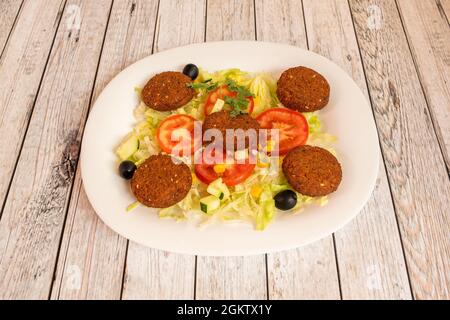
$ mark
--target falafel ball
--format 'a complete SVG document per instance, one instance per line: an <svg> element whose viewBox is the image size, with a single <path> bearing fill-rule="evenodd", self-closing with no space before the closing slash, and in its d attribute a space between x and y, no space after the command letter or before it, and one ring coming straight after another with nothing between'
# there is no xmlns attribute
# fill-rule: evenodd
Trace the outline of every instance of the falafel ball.
<svg viewBox="0 0 450 320"><path fill-rule="evenodd" d="M277 82L277 94L281 103L288 108L301 112L312 112L321 109L326 106L329 100L330 92L330 87L328 82L322 75L315 71L306 67L298 66L284 71Z"/></svg>
<svg viewBox="0 0 450 320"><path fill-rule="evenodd" d="M242 148L238 143L239 135L238 137L238 132L235 131L234 141L233 146L226 145L226 130L229 129L237 130L238 129L242 129L246 134L245 139L245 143L243 148L248 148L250 145L250 141L247 130L252 129L256 131L256 140L255 142L257 146L258 132L261 127L257 120L253 118L247 114L241 114L234 117L231 116L229 111L222 110L222 111L212 113L208 115L205 119L202 127L203 131L203 136L208 129L216 129L220 131L223 138L223 143L224 147L228 150L237 150ZM215 143L216 141L207 142L209 141L205 142L208 144L212 142Z"/></svg>
<svg viewBox="0 0 450 320"><path fill-rule="evenodd" d="M341 166L335 156L328 151L319 147L305 145L291 149L283 160L282 167L283 172L292 188L304 195L313 197L324 196L337 190L342 178L342 171Z"/></svg>
<svg viewBox="0 0 450 320"><path fill-rule="evenodd" d="M143 102L149 107L158 111L168 111L176 109L186 104L192 99L195 93L195 90L187 86L187 85L193 81L187 76L179 72L167 71L169 72L163 72L156 75L149 80L142 90L141 95Z"/></svg>
<svg viewBox="0 0 450 320"><path fill-rule="evenodd" d="M168 155L159 154L151 156L140 165L135 172L131 181L131 190L139 202L149 207L160 208L164 208L169 207L179 202L186 196L190 189L192 184L192 177L190 168L184 163L178 161Z"/></svg>

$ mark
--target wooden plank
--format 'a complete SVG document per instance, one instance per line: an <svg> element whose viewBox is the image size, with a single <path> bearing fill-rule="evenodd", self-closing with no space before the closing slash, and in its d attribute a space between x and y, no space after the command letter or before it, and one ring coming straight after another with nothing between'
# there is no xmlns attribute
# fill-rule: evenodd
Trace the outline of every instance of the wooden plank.
<svg viewBox="0 0 450 320"><path fill-rule="evenodd" d="M375 192L358 217L345 228L335 234L335 242L340 279L342 299L410 299L411 295L403 253L393 206L384 166L381 163L379 176ZM323 55L334 61L350 74L368 98L367 88L348 3L337 0L328 0L320 1L304 0L304 6L307 31L310 50Z"/></svg>
<svg viewBox="0 0 450 320"><path fill-rule="evenodd" d="M205 20L206 0L194 0L189 3L182 0L168 0L160 2L159 14L156 31L155 46L154 52L158 52L180 46L203 41L205 37Z"/></svg>
<svg viewBox="0 0 450 320"><path fill-rule="evenodd" d="M449 207L450 185L446 168L433 128L432 123L396 6L395 2L389 1L371 0L355 1L351 0L350 3L377 123L393 198L398 218L414 297L420 299L441 299L450 297L449 285L450 281L450 242L448 236L450 225Z"/></svg>
<svg viewBox="0 0 450 320"><path fill-rule="evenodd" d="M196 299L267 299L266 270L265 255L257 255L259 256L239 257L198 257L197 262L196 293ZM207 10L207 18L206 41L235 40L255 40L254 5L253 0L238 1L240 0L209 0Z"/></svg>
<svg viewBox="0 0 450 320"><path fill-rule="evenodd" d="M104 225L102 221L98 219L87 198L81 183L80 168L78 167L67 217L52 294L52 299L119 299L121 295L127 241ZM158 0L146 1L138 1L114 1L101 58L92 101L94 101L101 91L111 79L125 67L151 53L153 45L154 27L157 15Z"/></svg>
<svg viewBox="0 0 450 320"><path fill-rule="evenodd" d="M63 8L64 1L48 1L26 1L23 6L19 17L0 61L0 136L9 138L0 140L0 205L4 204L5 199L19 154L39 86L46 64L60 18L60 14Z"/></svg>
<svg viewBox="0 0 450 320"><path fill-rule="evenodd" d="M51 295L51 299L120 299L123 270L127 241L112 231L99 220L92 208L81 185L80 169L76 176L62 242Z"/></svg>
<svg viewBox="0 0 450 320"><path fill-rule="evenodd" d="M20 9L22 5L23 1L21 0L3 0L1 4L0 11L0 15L3 19L0 19L0 53L2 53L5 46L12 31L14 27L15 22L17 18L20 13Z"/></svg>
<svg viewBox="0 0 450 320"><path fill-rule="evenodd" d="M195 256L173 254L152 249L131 242L129 243L122 299L190 299L194 298L195 274ZM155 39L155 52L195 42L203 42L205 35L205 14L206 4L204 0L196 0L188 3L180 0L166 0L160 2Z"/></svg>
<svg viewBox="0 0 450 320"><path fill-rule="evenodd" d="M207 14L206 41L244 40L255 40L255 13L253 0L228 0L224 1L216 0L209 0L207 3Z"/></svg>
<svg viewBox="0 0 450 320"><path fill-rule="evenodd" d="M276 3L269 0L256 0L256 16L257 40L285 43L307 49L307 41L304 24L302 5L301 0L281 0Z"/></svg>
<svg viewBox="0 0 450 320"><path fill-rule="evenodd" d="M436 5L437 5L440 12L441 12L441 16L443 14L447 18L447 22L449 22L450 18L450 0L436 0Z"/></svg>
<svg viewBox="0 0 450 320"><path fill-rule="evenodd" d="M329 236L321 241L302 248L267 255L269 299L340 299L338 275L335 258L333 239ZM304 24L302 5L301 0L285 0L276 2L268 0L257 0L256 5L256 23L258 40L288 43L306 49L307 42Z"/></svg>
<svg viewBox="0 0 450 320"><path fill-rule="evenodd" d="M434 125L449 172L450 170L450 54L450 30L447 19L440 11L434 0L417 0L407 1L401 0L397 2L402 17L403 23L410 46L427 100L430 112Z"/></svg>
<svg viewBox="0 0 450 320"><path fill-rule="evenodd" d="M58 249L67 206L76 166L82 129L88 109L92 89L111 5L111 1L68 1L62 20L71 22L60 25L31 119L27 133L0 224L0 298L24 298L43 299L48 297L51 286ZM45 14L41 9L40 14Z"/></svg>
<svg viewBox="0 0 450 320"><path fill-rule="evenodd" d="M147 248L130 242L129 246L122 299L160 299L164 300L171 299L193 299L194 295L195 271L195 257L193 256L176 254Z"/></svg>
<svg viewBox="0 0 450 320"><path fill-rule="evenodd" d="M333 246L332 236L298 249L274 254L268 254L268 261L269 299L273 300L278 299L282 300L291 299L309 299L332 300L340 298L338 276Z"/></svg>
<svg viewBox="0 0 450 320"><path fill-rule="evenodd" d="M236 257L198 257L197 274L196 299L204 299L213 300L220 299L247 299L256 300L267 299L266 270L265 255L256 255L258 256Z"/></svg>

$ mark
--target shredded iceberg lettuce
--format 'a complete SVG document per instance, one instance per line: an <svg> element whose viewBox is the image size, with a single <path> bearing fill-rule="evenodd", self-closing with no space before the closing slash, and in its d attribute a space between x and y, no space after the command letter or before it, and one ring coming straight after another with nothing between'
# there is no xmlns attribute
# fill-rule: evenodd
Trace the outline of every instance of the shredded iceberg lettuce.
<svg viewBox="0 0 450 320"><path fill-rule="evenodd" d="M309 133L311 134L313 133L317 133L321 132L321 121L320 121L318 116L317 113L313 112L309 112L307 113L303 113L303 114L308 122L309 129Z"/></svg>
<svg viewBox="0 0 450 320"><path fill-rule="evenodd" d="M278 104L278 100L276 94L276 83L274 79L270 75L266 73L259 73L250 81L249 86L249 90L255 95L254 102L255 105L253 113L256 116L268 109Z"/></svg>
<svg viewBox="0 0 450 320"><path fill-rule="evenodd" d="M222 83L229 79L235 81L238 85L247 86L253 77L251 73L246 72L236 68L232 68L234 69L229 69L217 71L213 73L210 73L202 69L200 69L199 75L195 82L203 82L209 80L214 83Z"/></svg>
<svg viewBox="0 0 450 320"><path fill-rule="evenodd" d="M303 113L308 122L309 130L309 134L307 144L321 147L326 149L336 156L336 152L333 146L337 141L336 136L330 134L323 131L322 125L317 112L311 112L309 113Z"/></svg>

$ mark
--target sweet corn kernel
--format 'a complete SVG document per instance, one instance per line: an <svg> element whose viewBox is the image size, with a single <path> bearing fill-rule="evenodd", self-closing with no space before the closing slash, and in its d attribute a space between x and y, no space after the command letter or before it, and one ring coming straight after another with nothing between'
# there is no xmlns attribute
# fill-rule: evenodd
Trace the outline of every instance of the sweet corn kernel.
<svg viewBox="0 0 450 320"><path fill-rule="evenodd" d="M194 184L198 182L198 180L196 174L193 172L191 173L192 177L192 183Z"/></svg>
<svg viewBox="0 0 450 320"><path fill-rule="evenodd" d="M258 167L262 168L266 168L269 167L270 164L267 162L263 162L258 160L257 164L258 166Z"/></svg>
<svg viewBox="0 0 450 320"><path fill-rule="evenodd" d="M261 150L265 152L270 152L274 150L275 145L275 141L271 140L268 140L264 148L259 144L258 146L259 150Z"/></svg>
<svg viewBox="0 0 450 320"><path fill-rule="evenodd" d="M226 168L225 164L218 164L214 165L213 169L217 174L221 174L225 172Z"/></svg>
<svg viewBox="0 0 450 320"><path fill-rule="evenodd" d="M257 166L261 168L266 168L270 166L270 158L264 154L259 153L257 159Z"/></svg>
<svg viewBox="0 0 450 320"><path fill-rule="evenodd" d="M253 185L250 193L254 198L258 199L263 190L260 185Z"/></svg>

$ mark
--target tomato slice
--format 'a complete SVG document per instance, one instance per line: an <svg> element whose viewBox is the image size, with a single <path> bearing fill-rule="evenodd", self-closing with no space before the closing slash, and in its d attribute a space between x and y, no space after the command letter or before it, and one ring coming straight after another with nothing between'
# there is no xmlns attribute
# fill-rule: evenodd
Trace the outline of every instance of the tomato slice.
<svg viewBox="0 0 450 320"><path fill-rule="evenodd" d="M231 163L225 159L224 154L220 150L213 149L211 153L203 152L201 163L195 164L195 172L199 180L206 184L209 184L220 177L221 177L223 182L228 186L234 186L245 181L253 172L256 164L251 164L247 158L243 163ZM219 175L214 170L214 166L217 164L225 164L225 171Z"/></svg>
<svg viewBox="0 0 450 320"><path fill-rule="evenodd" d="M156 135L159 146L164 152L181 156L187 156L185 150L189 150L189 155L193 153L199 144L194 138L194 133L195 119L188 115L173 115L168 117L159 124Z"/></svg>
<svg viewBox="0 0 450 320"><path fill-rule="evenodd" d="M308 138L309 128L306 118L299 112L285 108L272 108L260 114L256 119L264 129L279 129L279 144L278 146L280 155L286 154L290 150L298 146L305 144Z"/></svg>
<svg viewBox="0 0 450 320"><path fill-rule="evenodd" d="M213 91L209 94L205 104L205 116L210 114L218 98L223 100L225 96L230 97L235 97L237 93L230 90L228 88L226 85L224 85L220 87ZM247 113L251 114L253 112L254 106L254 100L252 96L245 98L249 101L248 106Z"/></svg>

